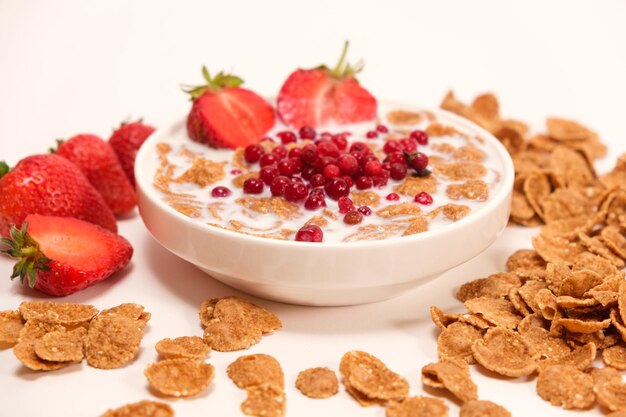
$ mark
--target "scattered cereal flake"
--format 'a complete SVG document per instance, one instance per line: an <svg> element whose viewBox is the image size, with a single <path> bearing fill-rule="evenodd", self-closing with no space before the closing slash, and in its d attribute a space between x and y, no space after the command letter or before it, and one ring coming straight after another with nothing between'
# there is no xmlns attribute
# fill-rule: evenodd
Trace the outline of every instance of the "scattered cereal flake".
<svg viewBox="0 0 626 417"><path fill-rule="evenodd" d="M579 233L579 238L583 246L587 248L589 251L605 258L611 262L617 267L621 268L625 266L624 260L618 256L613 253L613 251L608 248L599 237L589 237L586 233Z"/></svg>
<svg viewBox="0 0 626 417"><path fill-rule="evenodd" d="M484 165L474 162L452 162L450 163L440 164L434 167L433 173L444 176L453 181L459 181L477 179L486 175L487 171Z"/></svg>
<svg viewBox="0 0 626 417"><path fill-rule="evenodd" d="M565 239L557 237L549 237L541 235L537 235L532 238L533 246L537 252L546 262L559 263L567 265L572 265L576 257L586 250L579 244L571 242Z"/></svg>
<svg viewBox="0 0 626 417"><path fill-rule="evenodd" d="M453 200L458 200L464 198L471 200L484 201L488 199L489 195L489 187L483 180L469 180L460 184L451 184L446 187L446 195Z"/></svg>
<svg viewBox="0 0 626 417"><path fill-rule="evenodd" d="M600 233L600 238L605 245L609 248L617 255L626 260L626 238L617 226L606 226Z"/></svg>
<svg viewBox="0 0 626 417"><path fill-rule="evenodd" d="M542 361L548 359L560 358L569 354L571 350L569 346L565 340L559 337L552 337L548 331L542 327L530 326L519 332L522 338L530 348L534 359Z"/></svg>
<svg viewBox="0 0 626 417"><path fill-rule="evenodd" d="M461 286L455 295L458 300L462 302L478 297L501 298L505 298L508 294L511 288L521 287L521 281L516 275L509 273L502 272L500 273L493 274L487 277L474 280L466 283Z"/></svg>
<svg viewBox="0 0 626 417"><path fill-rule="evenodd" d="M108 315L104 316L99 316L92 320L85 343L85 356L89 365L101 369L113 369L121 367L132 360L138 352L143 333L141 324L136 321L121 316L113 315Z"/></svg>
<svg viewBox="0 0 626 417"><path fill-rule="evenodd" d="M577 298L569 296L557 296L556 299L556 304L560 307L567 309L573 309L587 307L593 307L599 304L597 300L593 298Z"/></svg>
<svg viewBox="0 0 626 417"><path fill-rule="evenodd" d="M166 359L149 365L144 372L151 387L160 393L168 396L179 397L186 397L195 395L206 389L212 380L214 375L214 369L212 365L192 359L182 358L177 359Z"/></svg>
<svg viewBox="0 0 626 417"><path fill-rule="evenodd" d="M428 226L429 222L428 218L421 216L416 216L407 227L401 236L407 236L422 233L428 231Z"/></svg>
<svg viewBox="0 0 626 417"><path fill-rule="evenodd" d="M379 203L380 197L377 193L370 191L364 191L360 192L354 191L350 193L350 198L356 206L363 206L376 207Z"/></svg>
<svg viewBox="0 0 626 417"><path fill-rule="evenodd" d="M478 393L476 384L472 381L469 370L469 366L465 361L458 359L450 359L426 365L422 369L422 382L426 385L435 388L442 388L447 390L463 402L465 402L478 399Z"/></svg>
<svg viewBox="0 0 626 417"><path fill-rule="evenodd" d="M550 137L556 140L560 141L583 140L589 138L592 134L592 132L584 126L574 121L564 119L555 117L551 117L546 120L547 131Z"/></svg>
<svg viewBox="0 0 626 417"><path fill-rule="evenodd" d="M344 380L344 384L351 387L368 398L374 400L379 400L384 402L392 400L398 401L408 397L409 385L405 378L388 369L384 363L374 356L362 351L350 351L343 355L340 365L340 372Z"/></svg>
<svg viewBox="0 0 626 417"><path fill-rule="evenodd" d="M441 399L429 397L417 396L406 398L400 401L390 401L386 409L386 417L447 417L449 412L449 408Z"/></svg>
<svg viewBox="0 0 626 417"><path fill-rule="evenodd" d="M247 398L241 405L242 412L247 415L263 417L284 417L286 409L286 399L285 394L281 388L271 384L266 383L261 385L252 386L246 389L247 394Z"/></svg>
<svg viewBox="0 0 626 417"><path fill-rule="evenodd" d="M405 180L400 184L394 187L394 191L399 194L406 195L412 197L422 192L426 192L430 194L436 193L437 189L437 180L431 175L424 177L419 177L407 176Z"/></svg>
<svg viewBox="0 0 626 417"><path fill-rule="evenodd" d="M593 208L592 202L574 189L562 188L558 188L541 202L544 220L547 223L568 218L585 216L592 212Z"/></svg>
<svg viewBox="0 0 626 417"><path fill-rule="evenodd" d="M442 331L438 337L438 353L441 359L449 359L458 358L463 360L470 364L474 363L472 351L472 346L475 341L482 339L482 332L474 326L461 322L457 322L449 325Z"/></svg>
<svg viewBox="0 0 626 417"><path fill-rule="evenodd" d="M88 331L83 327L79 327L71 331L53 331L46 334L34 343L35 354L42 360L57 362L81 362L84 356L83 350L85 337Z"/></svg>
<svg viewBox="0 0 626 417"><path fill-rule="evenodd" d="M540 367L543 368L553 365L567 365L572 366L581 371L586 369L591 366L592 362L595 360L597 353L596 343L591 342L582 346L578 346L574 350L567 354L562 356L555 356L547 358L539 363Z"/></svg>
<svg viewBox="0 0 626 417"><path fill-rule="evenodd" d="M192 166L179 177L174 179L173 182L180 183L195 183L201 187L205 187L214 183L224 178L224 166L227 162L217 162L200 157L198 157L193 160Z"/></svg>
<svg viewBox="0 0 626 417"><path fill-rule="evenodd" d="M594 383L594 389L600 386L613 382L618 383L622 383L622 376L620 372L616 369L608 366L603 368L592 368L587 372L592 376Z"/></svg>
<svg viewBox="0 0 626 417"><path fill-rule="evenodd" d="M472 145L466 145L460 147L456 149L452 152L452 157L459 160L464 161L482 162L485 157L485 153L478 148Z"/></svg>
<svg viewBox="0 0 626 417"><path fill-rule="evenodd" d="M328 398L334 395L338 392L338 381L335 372L325 367L318 367L316 368L310 368L300 372L297 377L295 385L305 396L318 399Z"/></svg>
<svg viewBox="0 0 626 417"><path fill-rule="evenodd" d="M60 362L46 361L41 359L36 355L33 343L27 343L21 342L13 346L13 352L15 356L23 365L32 370L43 371L49 371L63 368L69 365L69 362Z"/></svg>
<svg viewBox="0 0 626 417"><path fill-rule="evenodd" d="M232 179L232 183L235 187L239 188L243 188L243 185L246 180L254 178L259 178L259 172L255 171L251 171L249 172L245 172L239 175Z"/></svg>
<svg viewBox="0 0 626 417"><path fill-rule="evenodd" d="M527 249L520 249L515 252L507 259L506 266L506 270L509 272L514 272L520 270L545 270L546 263L535 250Z"/></svg>
<svg viewBox="0 0 626 417"><path fill-rule="evenodd" d="M486 368L501 375L513 377L527 376L535 372L537 367L532 357L532 353L530 348L521 336L513 331L506 329L497 327L487 331L484 337L474 342L472 346L472 353L477 362Z"/></svg>
<svg viewBox="0 0 626 417"><path fill-rule="evenodd" d="M612 346L602 350L602 357L605 364L614 368L622 370L626 370L626 347L621 342L620 344Z"/></svg>
<svg viewBox="0 0 626 417"><path fill-rule="evenodd" d="M280 218L284 220L291 219L298 216L300 211L298 205L287 201L282 198L273 197L271 200L272 211L277 214Z"/></svg>
<svg viewBox="0 0 626 417"><path fill-rule="evenodd" d="M215 304L219 301L219 297L205 300L201 303L199 315L200 320L201 324L205 327L210 323L213 316Z"/></svg>
<svg viewBox="0 0 626 417"><path fill-rule="evenodd" d="M244 389L249 387L266 383L269 383L284 389L284 375L281 367L279 363L274 357L264 354L254 354L240 357L229 365L227 369L227 373L231 380L240 388Z"/></svg>
<svg viewBox="0 0 626 417"><path fill-rule="evenodd" d="M563 279L560 288L560 295L568 295L577 298L583 297L585 293L603 282L603 278L595 272L590 270L580 270L571 273Z"/></svg>
<svg viewBox="0 0 626 417"><path fill-rule="evenodd" d="M421 113L403 110L395 110L390 112L386 116L387 120L392 124L397 125L415 125L420 123L424 119L424 115Z"/></svg>
<svg viewBox="0 0 626 417"><path fill-rule="evenodd" d="M101 311L100 315L116 315L120 316L125 317L132 320L139 320L144 312L144 306L138 304L132 303L124 303L115 307L107 309Z"/></svg>
<svg viewBox="0 0 626 417"><path fill-rule="evenodd" d="M543 219L544 217L541 203L551 192L551 186L548 178L545 174L538 172L531 172L525 179L523 185L523 191L529 204L538 215Z"/></svg>
<svg viewBox="0 0 626 417"><path fill-rule="evenodd" d="M529 203L525 195L519 191L513 190L512 196L511 207L511 217L515 222L519 223L523 220L529 220L534 218L535 212L533 208Z"/></svg>
<svg viewBox="0 0 626 417"><path fill-rule="evenodd" d="M438 122L434 122L429 125L426 129L426 133L427 133L429 137L433 137L448 136L460 134L458 130L451 126L442 124Z"/></svg>
<svg viewBox="0 0 626 417"><path fill-rule="evenodd" d="M553 150L550 156L549 170L550 176L557 187L567 187L586 186L592 184L595 178L595 174L592 168L582 154L565 146L559 146Z"/></svg>
<svg viewBox="0 0 626 417"><path fill-rule="evenodd" d="M511 288L508 294L508 298L511 303L517 312L521 315L525 317L533 314L533 312L530 308L525 302L519 294L519 288Z"/></svg>
<svg viewBox="0 0 626 417"><path fill-rule="evenodd" d="M384 218L390 218L398 216L411 215L417 215L421 213L421 209L417 203L407 202L402 203L394 204L385 207L382 209L376 212L377 215Z"/></svg>
<svg viewBox="0 0 626 417"><path fill-rule="evenodd" d="M459 417L511 417L511 413L503 407L490 401L482 400L473 400L461 405Z"/></svg>
<svg viewBox="0 0 626 417"><path fill-rule="evenodd" d="M513 306L510 301L502 299L497 299L486 297L480 297L468 300L464 303L467 309L471 312L478 315L487 321L497 326L509 329L515 329L522 318Z"/></svg>
<svg viewBox="0 0 626 417"><path fill-rule="evenodd" d="M324 216L320 215L315 215L305 222L305 225L316 225L322 228L328 225L328 221Z"/></svg>
<svg viewBox="0 0 626 417"><path fill-rule="evenodd" d="M24 325L25 324L19 311L8 310L6 311L0 311L0 348L13 347L18 341L19 334Z"/></svg>
<svg viewBox="0 0 626 417"><path fill-rule="evenodd" d="M174 411L169 405L161 402L151 401L144 401L146 400L135 403L127 404L116 409L111 409L104 413L101 417L174 417Z"/></svg>
<svg viewBox="0 0 626 417"><path fill-rule="evenodd" d="M538 303L537 294L542 290L548 288L545 282L534 280L527 280L518 290L519 294L532 311L541 313L540 307Z"/></svg>
<svg viewBox="0 0 626 417"><path fill-rule="evenodd" d="M205 359L212 349L209 346L205 344L202 338L195 336L185 336L172 339L166 338L159 341L155 346L156 351L164 358L168 359L185 358L201 360L201 359Z"/></svg>
<svg viewBox="0 0 626 417"><path fill-rule="evenodd" d="M589 252L584 252L577 256L574 263L572 267L573 270L579 270L586 269L591 270L596 272L602 276L607 276L612 275L617 273L617 268L609 261L607 259Z"/></svg>
<svg viewBox="0 0 626 417"><path fill-rule="evenodd" d="M93 318L99 312L94 306L90 305L51 302L45 301L24 301L19 305L19 310L24 320L37 320L52 323L64 324L69 325L87 322Z"/></svg>
<svg viewBox="0 0 626 417"><path fill-rule="evenodd" d="M435 306L431 306L430 311L431 319L436 326L441 330L443 330L451 324L457 322L460 315L455 313L447 313Z"/></svg>
<svg viewBox="0 0 626 417"><path fill-rule="evenodd" d="M626 409L626 384L619 382L609 382L595 387L595 392L598 403L612 411L614 411Z"/></svg>
<svg viewBox="0 0 626 417"><path fill-rule="evenodd" d="M468 206L464 205L460 205L449 203L442 207L442 211L445 217L453 221L457 221L467 216L471 210Z"/></svg>
<svg viewBox="0 0 626 417"><path fill-rule="evenodd" d="M612 412L606 415L608 417L626 417L626 411L614 411L616 412Z"/></svg>
<svg viewBox="0 0 626 417"><path fill-rule="evenodd" d="M595 216L583 215L581 216L564 218L564 219L552 221L541 229L541 234L545 236L556 237L560 237L569 240L577 239L579 233L583 232L587 233L593 229L595 218Z"/></svg>
<svg viewBox="0 0 626 417"><path fill-rule="evenodd" d="M205 326L204 341L212 348L219 351L229 351L245 349L258 342L263 334L268 333L280 328L282 324L276 315L242 298L232 296L219 299L214 305L212 318Z"/></svg>
<svg viewBox="0 0 626 417"><path fill-rule="evenodd" d="M535 294L534 305L536 308L536 312L541 314L545 319L549 320L553 320L558 317L559 313L559 307L557 297L548 289L545 288L540 290Z"/></svg>
<svg viewBox="0 0 626 417"><path fill-rule="evenodd" d="M595 403L593 378L589 375L569 365L553 365L547 367L541 371L537 380L537 384L536 389L539 396L553 405L562 407L566 409L586 409Z"/></svg>
<svg viewBox="0 0 626 417"><path fill-rule="evenodd" d="M558 319L558 323L568 330L572 332L583 333L593 333L599 330L603 330L609 327L611 323L611 319L599 320L588 320L568 318L562 318Z"/></svg>

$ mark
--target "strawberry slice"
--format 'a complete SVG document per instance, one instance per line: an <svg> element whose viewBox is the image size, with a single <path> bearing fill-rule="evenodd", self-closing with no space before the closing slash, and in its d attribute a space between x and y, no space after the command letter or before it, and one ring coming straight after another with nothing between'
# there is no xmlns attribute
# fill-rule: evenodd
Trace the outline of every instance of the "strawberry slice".
<svg viewBox="0 0 626 417"><path fill-rule="evenodd" d="M19 260L13 268L12 279L19 276L22 284L27 278L29 287L54 296L64 296L75 292L105 279L128 264L133 254L133 248L126 239L94 224L68 217L35 215L28 215L20 230L13 226L11 230L11 238L3 238L2 242L9 247L1 251Z"/></svg>
<svg viewBox="0 0 626 417"><path fill-rule="evenodd" d="M94 187L100 193L107 204L114 213L121 213L131 210L136 204L136 198L134 190L122 167L116 154L109 143L94 135L86 134L79 134L65 141L60 141L56 154L74 163L83 173Z"/></svg>
<svg viewBox="0 0 626 417"><path fill-rule="evenodd" d="M273 108L261 97L252 91L239 87L244 81L239 77L221 72L212 78L207 69L203 67L203 75L208 84L186 90L191 96L193 104L187 120L187 130L191 139L217 148L236 148L259 142L262 138L273 126L275 122L275 116Z"/></svg>
<svg viewBox="0 0 626 417"><path fill-rule="evenodd" d="M363 69L362 63L352 66L345 62L348 46L346 42L338 64L332 70L323 65L312 69L298 69L289 76L281 88L277 101L277 111L282 120L288 125L294 128L300 128L305 126L318 127L331 123L346 124L374 120L377 114L377 100L357 82L355 75Z"/></svg>

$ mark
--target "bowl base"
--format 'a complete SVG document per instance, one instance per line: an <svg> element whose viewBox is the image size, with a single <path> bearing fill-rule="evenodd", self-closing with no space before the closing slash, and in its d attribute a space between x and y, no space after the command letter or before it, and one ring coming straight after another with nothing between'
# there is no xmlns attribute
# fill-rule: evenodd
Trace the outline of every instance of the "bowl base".
<svg viewBox="0 0 626 417"><path fill-rule="evenodd" d="M409 290L424 284L437 277L437 275L416 281L384 286L355 288L316 288L290 287L282 285L275 285L236 278L215 272L205 268L196 266L201 270L213 278L229 286L254 296L274 301L290 304L310 306L345 306L367 304L382 301L399 296Z"/></svg>

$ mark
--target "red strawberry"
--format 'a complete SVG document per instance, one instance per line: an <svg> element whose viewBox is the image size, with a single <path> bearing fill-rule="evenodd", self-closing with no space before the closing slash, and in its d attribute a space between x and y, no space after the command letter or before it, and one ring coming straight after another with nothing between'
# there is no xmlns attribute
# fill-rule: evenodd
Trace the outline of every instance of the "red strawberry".
<svg viewBox="0 0 626 417"><path fill-rule="evenodd" d="M76 165L62 157L52 154L30 156L22 160L9 172L0 178L0 236L7 236L11 225L21 225L27 215L32 214L52 215L77 218L97 224L112 231L117 231L115 216L105 202L100 194L89 182Z"/></svg>
<svg viewBox="0 0 626 417"><path fill-rule="evenodd" d="M56 154L65 158L74 163L83 173L94 187L103 197L105 201L114 213L121 213L132 209L136 204L136 198L135 193L115 153L109 144L95 135L83 134L72 137L66 141L60 141Z"/></svg>
<svg viewBox="0 0 626 417"><path fill-rule="evenodd" d="M346 42L338 64L332 70L325 66L321 66L311 69L299 69L293 72L287 79L280 90L277 100L277 110L280 117L285 123L294 128L300 128L305 126L318 127L331 123L344 124L367 121L375 119L377 114L377 100L359 84L355 76L363 67L362 63L352 66L345 62L348 46Z"/></svg>
<svg viewBox="0 0 626 417"><path fill-rule="evenodd" d="M113 134L109 139L109 143L115 152L132 186L135 187L134 165L137 152L145 140L155 131L154 127L144 124L140 121L129 123L123 123Z"/></svg>
<svg viewBox="0 0 626 417"><path fill-rule="evenodd" d="M186 91L192 96L193 104L187 120L187 130L191 139L218 148L236 148L259 142L262 138L273 126L275 122L274 109L264 99L252 91L239 87L244 81L239 77L221 72L212 79L204 66L203 75L208 84L196 87Z"/></svg>
<svg viewBox="0 0 626 417"><path fill-rule="evenodd" d="M44 216L35 214L27 216L20 230L13 226L11 230L11 239L3 237L2 242L9 246L2 252L20 260L15 264L11 278L19 277L22 284L27 277L29 286L51 295L58 296L68 295L105 279L128 264L133 254L133 248L126 239L94 224L68 217Z"/></svg>

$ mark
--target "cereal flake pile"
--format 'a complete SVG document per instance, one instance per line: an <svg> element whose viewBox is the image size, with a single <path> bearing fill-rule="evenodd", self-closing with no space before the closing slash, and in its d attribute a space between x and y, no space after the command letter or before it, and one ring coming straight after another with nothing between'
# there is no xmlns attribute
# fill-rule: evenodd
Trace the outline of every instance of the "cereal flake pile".
<svg viewBox="0 0 626 417"><path fill-rule="evenodd" d="M626 386L618 370L626 370L626 286L624 270L626 255L626 155L621 156L611 172L599 177L593 167L593 159L607 152L595 133L575 122L553 118L547 120L547 133L527 137L527 128L523 123L500 119L497 100L491 95L479 96L470 106L459 103L450 92L443 101L442 106L474 121L489 130L501 140L513 157L516 173L511 219L514 223L530 226L544 225L532 240L533 249L518 250L507 259L505 271L469 282L461 286L456 295L469 312L461 314L444 312L436 307L431 307L432 320L441 331L438 338L439 366L463 368L475 363L501 376L514 378L537 375L536 389L539 396L554 405L568 409L588 409L599 403L604 411L614 411L616 417L626 410ZM425 385L433 373L432 366L422 369ZM592 367L597 355L601 355L605 368ZM439 384L458 396L442 377ZM465 395L472 390L465 388L461 392Z"/></svg>

